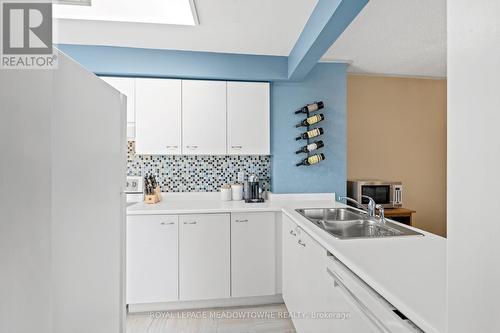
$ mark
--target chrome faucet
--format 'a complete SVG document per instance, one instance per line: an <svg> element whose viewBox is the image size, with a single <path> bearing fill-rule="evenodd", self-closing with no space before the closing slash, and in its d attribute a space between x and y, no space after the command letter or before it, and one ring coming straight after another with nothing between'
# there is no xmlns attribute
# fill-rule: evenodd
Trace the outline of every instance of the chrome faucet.
<svg viewBox="0 0 500 333"><path fill-rule="evenodd" d="M370 197L362 194L362 198L365 198L369 200L369 201L368 205L365 205L353 199L346 196L339 196L338 199L339 201L344 200L354 203L359 207L363 208L367 212L369 217L374 217L375 215L375 208L376 204L374 200Z"/></svg>
<svg viewBox="0 0 500 333"><path fill-rule="evenodd" d="M382 205L378 204L374 207L379 210L380 223L384 224L385 222L385 216L384 207Z"/></svg>

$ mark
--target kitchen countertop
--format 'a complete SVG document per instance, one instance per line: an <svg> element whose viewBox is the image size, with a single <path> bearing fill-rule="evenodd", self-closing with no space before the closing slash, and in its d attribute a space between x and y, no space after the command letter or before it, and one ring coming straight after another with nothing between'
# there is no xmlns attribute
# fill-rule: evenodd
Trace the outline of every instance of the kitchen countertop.
<svg viewBox="0 0 500 333"><path fill-rule="evenodd" d="M294 210L298 208L333 207L345 207L346 205L333 201L333 194L316 196L306 195L274 195L270 200L263 203L254 203L248 204L241 201L219 201L219 195L208 195L168 197L158 204L150 205L140 202L127 207L127 215L164 214L221 213L227 212L281 211L324 247L342 261L346 266L426 332L445 333L446 313L446 239L414 228L425 235L417 236L385 238L340 240L335 238L312 223Z"/></svg>

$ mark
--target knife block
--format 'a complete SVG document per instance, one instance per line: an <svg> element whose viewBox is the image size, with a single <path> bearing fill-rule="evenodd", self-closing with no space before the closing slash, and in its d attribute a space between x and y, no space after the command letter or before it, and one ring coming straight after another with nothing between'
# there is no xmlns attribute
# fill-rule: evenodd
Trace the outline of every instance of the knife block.
<svg viewBox="0 0 500 333"><path fill-rule="evenodd" d="M161 201L162 197L161 195L161 191L159 186L157 186L154 191L154 194L150 195L145 195L144 198L144 202L148 204L155 204Z"/></svg>

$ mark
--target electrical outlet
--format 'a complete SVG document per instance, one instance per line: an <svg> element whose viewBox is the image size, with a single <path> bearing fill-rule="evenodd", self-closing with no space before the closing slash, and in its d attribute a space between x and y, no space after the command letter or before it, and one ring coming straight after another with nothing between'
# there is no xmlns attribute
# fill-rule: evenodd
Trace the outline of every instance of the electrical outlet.
<svg viewBox="0 0 500 333"><path fill-rule="evenodd" d="M127 176L126 191L126 192L130 193L134 193L143 192L142 177L140 176Z"/></svg>

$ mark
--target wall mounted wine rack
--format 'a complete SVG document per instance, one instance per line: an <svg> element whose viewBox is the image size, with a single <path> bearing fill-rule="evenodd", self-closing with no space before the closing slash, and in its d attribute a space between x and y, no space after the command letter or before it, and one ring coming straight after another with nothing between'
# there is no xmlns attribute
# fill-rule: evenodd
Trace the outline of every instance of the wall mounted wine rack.
<svg viewBox="0 0 500 333"><path fill-rule="evenodd" d="M321 127L312 128L317 124L325 119L325 115L316 112L324 108L324 103L321 101L308 104L295 112L295 114L306 115L306 119L298 123L296 127L302 127L304 122L308 133L314 130L318 130L318 134L312 138L311 138L306 134L307 137L305 138L306 142L305 151L303 151L304 147L297 151L296 150L296 154L304 153L308 156L295 165L298 166L303 166L301 165L309 166L314 165L320 162L325 159L325 155L317 151L325 146L322 140L318 141L317 147L311 151L308 149L312 143L312 139L316 139L325 133ZM316 117L314 124L309 124L308 121L311 117ZM303 138L304 133L302 133L301 136L297 137L296 140Z"/></svg>

